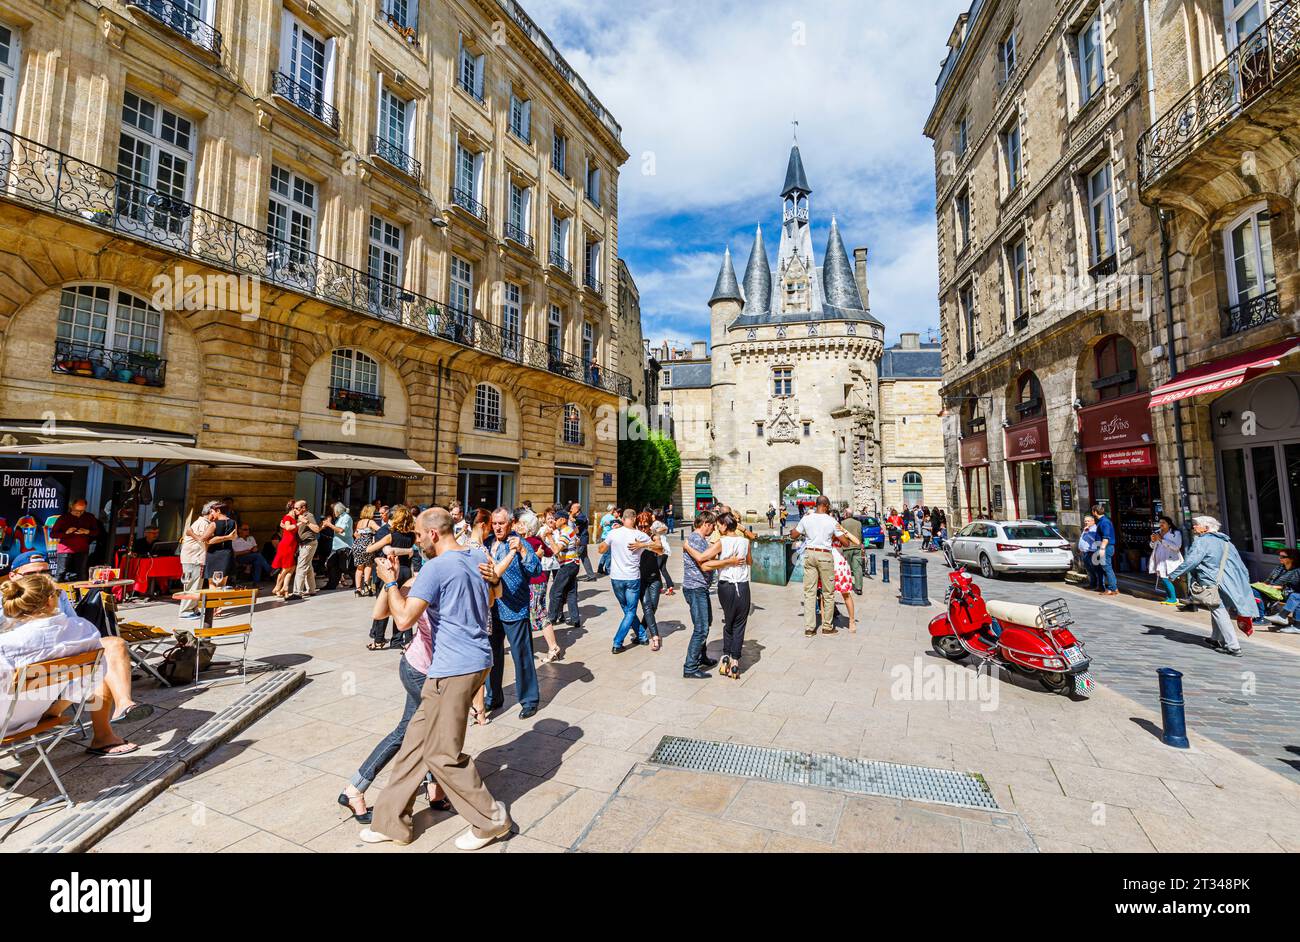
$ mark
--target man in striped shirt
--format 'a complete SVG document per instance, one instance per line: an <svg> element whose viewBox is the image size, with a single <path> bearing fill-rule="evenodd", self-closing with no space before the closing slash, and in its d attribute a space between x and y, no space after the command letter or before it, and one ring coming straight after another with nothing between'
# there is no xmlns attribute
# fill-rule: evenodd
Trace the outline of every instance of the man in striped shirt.
<svg viewBox="0 0 1300 942"><path fill-rule="evenodd" d="M576 529L571 525L568 513L559 509L555 515L556 528L549 537L549 544L558 562L558 568L553 579L548 616L550 623L554 625L561 624L561 609L567 604L569 625L580 628L580 616L578 604L577 576L579 567L579 559L582 555L582 541Z"/></svg>

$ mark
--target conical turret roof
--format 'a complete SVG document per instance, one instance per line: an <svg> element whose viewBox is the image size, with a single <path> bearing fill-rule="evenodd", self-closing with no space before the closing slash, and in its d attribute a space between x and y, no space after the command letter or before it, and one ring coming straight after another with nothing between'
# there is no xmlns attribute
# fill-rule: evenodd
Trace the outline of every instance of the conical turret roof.
<svg viewBox="0 0 1300 942"><path fill-rule="evenodd" d="M792 147L782 196L789 197L796 194L806 196L812 193L803 164L799 148L797 144Z"/></svg>
<svg viewBox="0 0 1300 942"><path fill-rule="evenodd" d="M734 268L730 252L729 245L725 251L723 263L718 277L713 294L709 302L710 306L718 302L727 301L743 302L743 298Z"/></svg>
<svg viewBox="0 0 1300 942"><path fill-rule="evenodd" d="M744 277L744 292L745 300L744 313L756 314L769 312L771 306L772 274L760 224L757 230L755 239Z"/></svg>
<svg viewBox="0 0 1300 942"><path fill-rule="evenodd" d="M860 311L864 309L854 272L839 230L837 220L833 217L827 246L824 256L822 275L823 294L828 305L838 308L855 311Z"/></svg>

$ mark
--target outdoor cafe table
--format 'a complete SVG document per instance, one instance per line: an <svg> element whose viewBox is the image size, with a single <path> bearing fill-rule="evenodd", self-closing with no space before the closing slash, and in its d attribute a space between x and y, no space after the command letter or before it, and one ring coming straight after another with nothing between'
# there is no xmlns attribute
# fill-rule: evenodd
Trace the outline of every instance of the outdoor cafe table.
<svg viewBox="0 0 1300 942"><path fill-rule="evenodd" d="M151 581L163 581L178 580L182 578L182 568L179 555L166 557L137 557L130 560L126 574L131 577L137 595L148 595Z"/></svg>
<svg viewBox="0 0 1300 942"><path fill-rule="evenodd" d="M135 579L119 579L104 581L83 581L70 583L66 586L77 594L74 603L80 601L84 594L93 590L109 591L129 587L135 585ZM115 599L120 600L116 593L113 593Z"/></svg>

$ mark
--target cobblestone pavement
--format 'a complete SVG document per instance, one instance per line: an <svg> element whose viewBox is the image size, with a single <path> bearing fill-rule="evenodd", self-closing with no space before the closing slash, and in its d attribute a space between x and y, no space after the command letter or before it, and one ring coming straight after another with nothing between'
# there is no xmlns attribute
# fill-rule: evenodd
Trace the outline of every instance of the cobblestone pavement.
<svg viewBox="0 0 1300 942"><path fill-rule="evenodd" d="M1170 667L1182 672L1188 726L1260 764L1300 782L1300 637L1274 635L1260 628L1251 639L1243 639L1244 658L1234 659L1211 650L1201 642L1210 637L1209 613L1186 614L1145 600L1104 598L1079 587L1041 577L977 578L987 597L1037 604L1057 596L1067 601L1093 661L1092 673L1099 681L1159 714L1158 668ZM930 593L936 604L941 603L948 576L941 557L930 555Z"/></svg>
<svg viewBox="0 0 1300 942"><path fill-rule="evenodd" d="M798 615L801 587L756 586L742 680L685 681L679 673L689 632L682 596L665 597L659 610L665 649L610 653L617 610L607 581L581 584L584 629L563 631L566 659L541 669L543 705L537 716L521 721L506 665L507 705L488 726L470 728L466 745L495 795L509 804L522 833L494 848L499 852L586 850L876 850L1203 851L1300 850L1300 785L1213 740L1200 713L1192 712L1192 750L1170 750L1159 741L1154 694L1141 679L1174 653L1195 684L1213 682L1240 693L1230 674L1258 663L1262 687L1281 682L1274 669L1293 670L1288 654L1251 652L1244 662L1219 662L1161 633L1126 642L1124 616L1085 631L1105 683L1088 701L1072 701L1020 680L996 683L980 697L973 670L931 657L926 625L937 609L900 607L894 586L870 583L857 603L858 632L806 638ZM397 851L361 845L356 826L334 800L350 775L401 714L396 654L365 652L370 605L342 592L290 606L267 604L258 618L253 654L305 669L309 682L265 717L233 738L96 846L98 851ZM978 821L963 810L657 768L647 760L665 734L735 742L978 773L988 782L1002 812ZM401 852L447 849L464 826L458 816L424 811L417 817L417 843ZM176 609L162 605L137 609L131 616L168 625ZM1173 617L1150 622L1190 634L1206 630ZM711 650L718 654L721 621L716 606ZM942 671L937 689L911 682ZM1080 599L1076 612L1091 618L1092 599ZM1043 586L1015 588L1032 596Z"/></svg>

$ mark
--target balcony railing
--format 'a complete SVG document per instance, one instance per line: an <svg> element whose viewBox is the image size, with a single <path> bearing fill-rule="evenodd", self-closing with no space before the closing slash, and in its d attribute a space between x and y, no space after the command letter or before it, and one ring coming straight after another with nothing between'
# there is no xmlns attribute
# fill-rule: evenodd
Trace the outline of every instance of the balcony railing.
<svg viewBox="0 0 1300 942"><path fill-rule="evenodd" d="M467 211L477 218L483 221L487 220L487 211L485 206L477 200L469 190L454 187L451 192L451 203Z"/></svg>
<svg viewBox="0 0 1300 942"><path fill-rule="evenodd" d="M468 312L450 312L438 301L240 223L15 134L0 129L0 199L27 205L109 232L143 242L212 267L271 282L316 299L532 368L562 375L629 399L632 384L626 376L606 370L594 379L583 372L581 360Z"/></svg>
<svg viewBox="0 0 1300 942"><path fill-rule="evenodd" d="M965 356L965 360L968 364L972 362L976 359L977 352L975 349L971 348L966 351Z"/></svg>
<svg viewBox="0 0 1300 942"><path fill-rule="evenodd" d="M330 390L329 410L368 416L383 417L385 408L385 398L381 396L332 386Z"/></svg>
<svg viewBox="0 0 1300 942"><path fill-rule="evenodd" d="M497 434L505 434L507 431L507 422L505 416L496 416L476 414L474 420L474 431L487 432Z"/></svg>
<svg viewBox="0 0 1300 942"><path fill-rule="evenodd" d="M572 277L572 265L564 255L553 250L550 254L549 261L550 266L558 270L567 276Z"/></svg>
<svg viewBox="0 0 1300 942"><path fill-rule="evenodd" d="M1281 314L1278 292L1274 289L1237 305L1224 309L1224 321L1223 330L1224 336L1231 336L1279 319Z"/></svg>
<svg viewBox="0 0 1300 942"><path fill-rule="evenodd" d="M586 288L598 295L603 295L604 291L603 283L592 273L588 272L584 277L583 284Z"/></svg>
<svg viewBox="0 0 1300 942"><path fill-rule="evenodd" d="M586 438L585 432L581 431L576 432L566 429L563 435L563 441L565 445L581 447L584 447Z"/></svg>
<svg viewBox="0 0 1300 942"><path fill-rule="evenodd" d="M1118 267L1117 257L1112 255L1091 266L1088 271L1089 275L1094 278L1101 278L1110 276L1116 274Z"/></svg>
<svg viewBox="0 0 1300 942"><path fill-rule="evenodd" d="M1202 144L1247 109L1276 84L1300 61L1300 1L1287 0L1276 6L1273 14L1253 32L1240 41L1233 51L1144 133L1138 142L1140 187L1147 188L1180 163Z"/></svg>
<svg viewBox="0 0 1300 942"><path fill-rule="evenodd" d="M384 161L407 176L416 180L420 180L422 176L422 166L420 162L405 152L400 145L378 135L371 135L371 153Z"/></svg>
<svg viewBox="0 0 1300 942"><path fill-rule="evenodd" d="M338 132L340 126L338 110L324 100L323 95L311 87L299 82L287 74L277 71L271 75L271 94L285 99L320 122Z"/></svg>
<svg viewBox="0 0 1300 942"><path fill-rule="evenodd" d="M189 10L169 0L126 0L127 5L141 10L187 40L192 44L216 56L221 56L223 39L221 32L195 15Z"/></svg>
<svg viewBox="0 0 1300 942"><path fill-rule="evenodd" d="M524 229L517 225L512 223L507 223L504 228L504 236L505 238L522 246L531 252L534 250L534 240Z"/></svg>
<svg viewBox="0 0 1300 942"><path fill-rule="evenodd" d="M56 340L52 373L84 376L107 381L155 387L165 386L166 360L151 354L116 350L99 345L67 340Z"/></svg>

